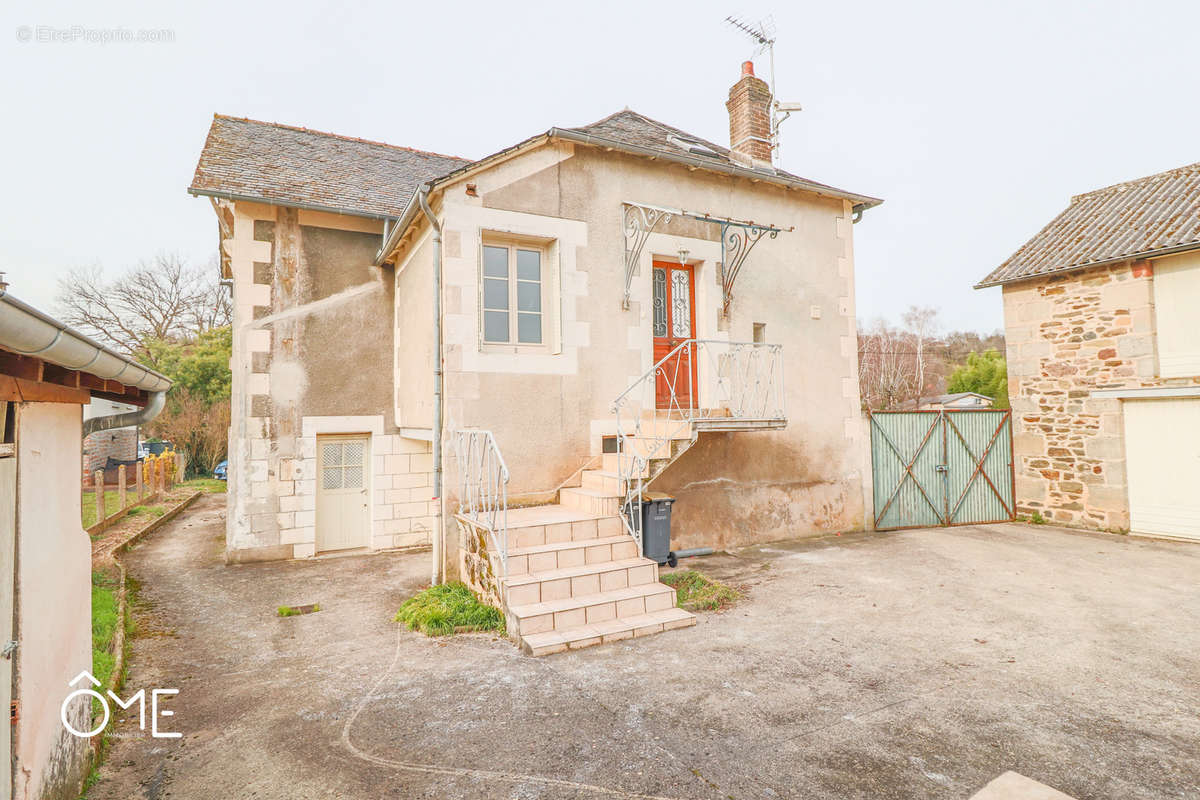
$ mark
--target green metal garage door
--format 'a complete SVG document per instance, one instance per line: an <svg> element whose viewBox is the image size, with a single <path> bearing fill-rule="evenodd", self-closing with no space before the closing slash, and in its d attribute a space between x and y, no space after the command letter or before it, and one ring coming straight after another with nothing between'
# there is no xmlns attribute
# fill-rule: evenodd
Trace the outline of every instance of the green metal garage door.
<svg viewBox="0 0 1200 800"><path fill-rule="evenodd" d="M872 469L874 490L874 521L876 530L1011 521L1015 518L1010 410L942 410L938 411L870 412Z"/></svg>

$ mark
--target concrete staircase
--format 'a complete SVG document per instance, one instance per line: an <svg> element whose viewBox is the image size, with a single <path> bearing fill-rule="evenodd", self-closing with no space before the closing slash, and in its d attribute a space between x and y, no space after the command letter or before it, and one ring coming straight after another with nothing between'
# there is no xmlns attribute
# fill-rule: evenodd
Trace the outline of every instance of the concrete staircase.
<svg viewBox="0 0 1200 800"><path fill-rule="evenodd" d="M620 468L632 462L627 454L615 453L603 455L601 468L583 470L581 487L560 489L558 504L514 509L507 511L508 551L507 576L501 579L501 594L509 631L527 653L538 656L695 625L695 616L675 606L675 590L658 581L658 564L640 555L636 541L628 534L618 513L627 491ZM648 461L643 478L661 471L682 450L672 444L670 457ZM690 443L692 434L687 426L678 427L678 441ZM650 446L630 438L628 449Z"/></svg>

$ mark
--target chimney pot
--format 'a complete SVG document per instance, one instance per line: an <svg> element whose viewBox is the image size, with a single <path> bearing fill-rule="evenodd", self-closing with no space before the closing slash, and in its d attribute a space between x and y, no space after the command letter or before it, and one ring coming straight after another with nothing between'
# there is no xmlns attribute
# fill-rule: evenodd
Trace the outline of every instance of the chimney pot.
<svg viewBox="0 0 1200 800"><path fill-rule="evenodd" d="M754 76L754 66L752 61L747 60L742 63L742 76Z"/></svg>

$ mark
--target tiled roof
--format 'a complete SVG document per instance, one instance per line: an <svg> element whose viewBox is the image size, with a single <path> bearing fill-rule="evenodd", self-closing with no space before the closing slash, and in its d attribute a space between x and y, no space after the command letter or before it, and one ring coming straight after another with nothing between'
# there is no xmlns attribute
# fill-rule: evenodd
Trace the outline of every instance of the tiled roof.
<svg viewBox="0 0 1200 800"><path fill-rule="evenodd" d="M1200 167L1198 163L1108 187L1073 197L1069 206L1014 254L978 284L977 288L1002 284L1047 274L1133 258L1200 247Z"/></svg>
<svg viewBox="0 0 1200 800"><path fill-rule="evenodd" d="M194 194L254 198L276 203L337 210L356 215L399 217L418 185L471 162L464 159L295 127L215 114L189 190Z"/></svg>
<svg viewBox="0 0 1200 800"><path fill-rule="evenodd" d="M767 166L751 166L732 157L729 148L711 142L645 116L629 109L625 109L589 125L561 130L601 138L615 143L657 151L668 156L688 155L711 159L715 164L752 170L761 173L764 181L780 181L803 184L815 191L849 197L863 202L870 207L883 202L876 198L856 194L798 176L780 169Z"/></svg>
<svg viewBox="0 0 1200 800"><path fill-rule="evenodd" d="M306 129L215 114L189 190L192 194L255 199L287 205L314 207L372 216L399 217L419 185L498 158L540 138L536 136L481 160L474 161ZM771 167L754 167L732 158L728 149L626 109L585 127L551 129L549 136L591 137L614 147L712 162L717 168L747 170L757 173L764 182L779 182L845 198L869 207L879 204L880 200L811 181Z"/></svg>

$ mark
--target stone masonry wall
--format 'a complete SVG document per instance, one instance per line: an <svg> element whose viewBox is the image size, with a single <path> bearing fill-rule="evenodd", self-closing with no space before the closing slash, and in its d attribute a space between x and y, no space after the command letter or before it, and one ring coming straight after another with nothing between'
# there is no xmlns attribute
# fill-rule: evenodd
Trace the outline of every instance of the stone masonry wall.
<svg viewBox="0 0 1200 800"><path fill-rule="evenodd" d="M1003 287L1010 397L1013 413L1017 508L1022 515L1037 512L1052 522L1095 529L1128 530L1129 514L1121 399L1091 397L1092 390L1185 385L1193 381L1159 379L1154 331L1153 263L1141 261L1098 267Z"/></svg>

